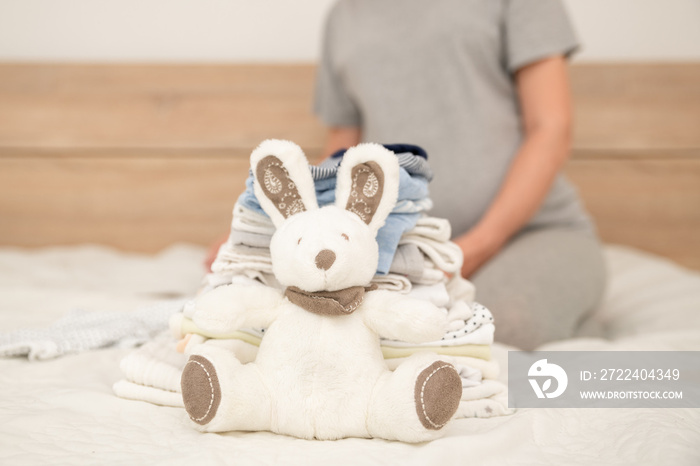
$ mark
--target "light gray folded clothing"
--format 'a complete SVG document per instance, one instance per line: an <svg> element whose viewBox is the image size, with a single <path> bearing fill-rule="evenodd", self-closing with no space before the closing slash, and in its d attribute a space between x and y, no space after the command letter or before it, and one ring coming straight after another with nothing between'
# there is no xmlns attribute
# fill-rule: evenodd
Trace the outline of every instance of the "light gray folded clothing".
<svg viewBox="0 0 700 466"><path fill-rule="evenodd" d="M217 259L212 265L212 272L217 275L233 276L234 275L244 275L248 276L255 273L272 274L272 266L270 261L258 260L239 260L225 261Z"/></svg>
<svg viewBox="0 0 700 466"><path fill-rule="evenodd" d="M229 241L233 245L240 245L259 248L269 248L271 239L271 235L238 230L232 228Z"/></svg>
<svg viewBox="0 0 700 466"><path fill-rule="evenodd" d="M404 234L400 240L400 245L407 244L412 244L418 247L421 252L434 264L436 268L448 273L456 273L460 271L463 261L463 254L460 248L455 243L448 241L433 240L425 236L410 234Z"/></svg>
<svg viewBox="0 0 700 466"><path fill-rule="evenodd" d="M226 250L222 251L222 253L229 253L232 257L243 258L249 258L259 260L263 259L267 261L270 257L270 252L269 247L255 247L247 245L240 244L236 244L231 246Z"/></svg>
<svg viewBox="0 0 700 466"><path fill-rule="evenodd" d="M227 242L220 249L215 260L212 265L212 272L217 275L224 274L235 274L251 272L255 272L272 273L272 268L269 248L252 247L239 244L233 245Z"/></svg>
<svg viewBox="0 0 700 466"><path fill-rule="evenodd" d="M243 206L237 202L234 206L232 224L231 223L232 230L244 231L268 235L274 234L275 228L269 217L251 210Z"/></svg>
<svg viewBox="0 0 700 466"><path fill-rule="evenodd" d="M450 222L446 219L427 216L422 216L417 222L415 227L407 232L406 233L407 235L418 236L442 242L446 242L450 240L451 234L451 227Z"/></svg>
<svg viewBox="0 0 700 466"><path fill-rule="evenodd" d="M393 273L405 275L410 279L414 277L418 278L422 276L424 268L424 257L419 248L413 244L405 244L403 245L399 245L396 251L389 271Z"/></svg>
<svg viewBox="0 0 700 466"><path fill-rule="evenodd" d="M183 309L186 300L167 300L130 312L90 312L75 310L47 328L21 329L9 332L0 333L0 356L26 356L30 359L48 359L71 353L77 353L93 349L116 345L127 347L143 343L167 327L170 317Z"/></svg>
<svg viewBox="0 0 700 466"><path fill-rule="evenodd" d="M377 285L378 289L399 292L405 294L409 293L412 288L412 284L407 277L399 274L390 273L383 275L375 275L370 283Z"/></svg>

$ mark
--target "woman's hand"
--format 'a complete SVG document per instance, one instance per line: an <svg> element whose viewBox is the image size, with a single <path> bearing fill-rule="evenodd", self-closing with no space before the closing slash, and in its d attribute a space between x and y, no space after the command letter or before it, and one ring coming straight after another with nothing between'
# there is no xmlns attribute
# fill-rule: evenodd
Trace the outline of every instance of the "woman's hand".
<svg viewBox="0 0 700 466"><path fill-rule="evenodd" d="M455 242L460 248L464 256L464 260L461 271L461 275L465 278L469 278L472 274L493 257L502 247L506 239L503 235L491 234L475 228L455 240Z"/></svg>
<svg viewBox="0 0 700 466"><path fill-rule="evenodd" d="M208 273L211 271L211 267L217 255L220 248L228 239L228 234L221 237L214 241L209 247L204 261L204 265Z"/></svg>

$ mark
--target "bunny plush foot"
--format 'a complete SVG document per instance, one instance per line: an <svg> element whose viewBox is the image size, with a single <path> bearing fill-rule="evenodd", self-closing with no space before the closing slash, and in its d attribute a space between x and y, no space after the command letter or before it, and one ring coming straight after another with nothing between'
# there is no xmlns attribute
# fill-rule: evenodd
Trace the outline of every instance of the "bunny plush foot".
<svg viewBox="0 0 700 466"><path fill-rule="evenodd" d="M438 437L442 429L452 417L458 408L462 393L462 385L460 377L452 365L438 359L436 355L428 353L418 353L410 357L393 372L381 376L375 387L370 405L367 425L371 436L410 442L421 442L431 440Z"/></svg>
<svg viewBox="0 0 700 466"><path fill-rule="evenodd" d="M414 393L417 414L422 425L427 429L440 430L452 417L458 408L462 393L462 383L458 373L451 364L438 360L426 368L419 374L415 384Z"/></svg>
<svg viewBox="0 0 700 466"><path fill-rule="evenodd" d="M182 373L181 384L184 405L189 416L199 430L210 432L219 432L235 430L270 430L270 399L257 367L252 364L242 365L230 350L212 345L203 344L199 346L190 357Z"/></svg>
<svg viewBox="0 0 700 466"><path fill-rule="evenodd" d="M208 424L215 417L221 401L221 389L216 371L212 363L207 359L202 356L196 355L192 355L188 361L183 371L181 378L181 385L184 405L187 412L191 419L196 423L202 425Z"/></svg>

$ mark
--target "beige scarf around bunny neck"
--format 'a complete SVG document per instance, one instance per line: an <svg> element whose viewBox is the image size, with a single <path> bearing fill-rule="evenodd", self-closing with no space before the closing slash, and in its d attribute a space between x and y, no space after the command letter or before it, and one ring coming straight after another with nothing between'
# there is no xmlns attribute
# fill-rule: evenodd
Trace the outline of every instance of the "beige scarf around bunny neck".
<svg viewBox="0 0 700 466"><path fill-rule="evenodd" d="M326 316L339 316L352 314L361 304L364 298L365 293L377 289L376 284L369 287L355 286L335 291L308 292L294 286L287 287L285 291L285 296L289 301L305 310L315 314Z"/></svg>

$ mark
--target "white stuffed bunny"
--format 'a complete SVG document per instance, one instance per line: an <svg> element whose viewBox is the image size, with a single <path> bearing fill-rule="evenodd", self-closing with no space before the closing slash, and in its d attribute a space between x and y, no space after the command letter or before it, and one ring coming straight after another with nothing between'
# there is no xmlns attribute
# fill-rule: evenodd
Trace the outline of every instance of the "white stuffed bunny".
<svg viewBox="0 0 700 466"><path fill-rule="evenodd" d="M208 432L265 430L308 439L337 439L345 437L375 437L412 442L434 439L454 414L461 398L462 382L455 368L431 353L416 353L391 373L384 362L378 336L416 343L441 339L446 329L446 314L427 301L411 299L398 293L367 288L375 272L378 259L377 232L393 208L398 196L399 167L396 155L377 144L361 144L347 151L337 174L336 203L319 209L307 160L299 147L288 141L269 140L262 143L251 155L256 197L277 228L270 245L273 271L279 282L288 288L283 292L261 285L226 285L215 289L196 300L193 322L204 330L222 334L244 327L267 328L254 363L242 365L228 349L202 344L191 355L182 375L182 392L186 410L199 429Z"/></svg>

